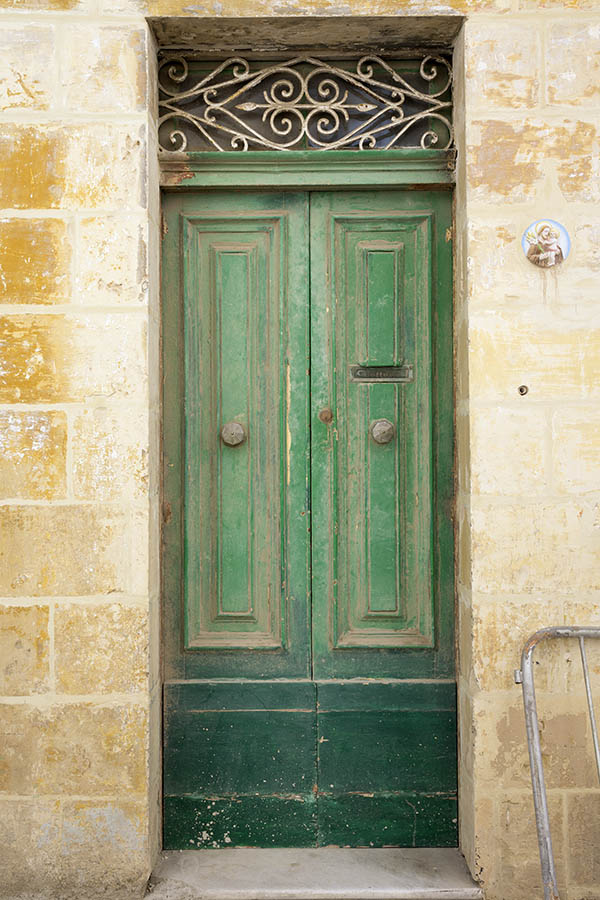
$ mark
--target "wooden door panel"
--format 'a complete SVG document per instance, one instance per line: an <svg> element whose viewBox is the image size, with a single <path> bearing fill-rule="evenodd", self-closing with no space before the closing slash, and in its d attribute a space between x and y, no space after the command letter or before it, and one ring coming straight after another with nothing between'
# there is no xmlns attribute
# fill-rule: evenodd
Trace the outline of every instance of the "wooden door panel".
<svg viewBox="0 0 600 900"><path fill-rule="evenodd" d="M166 612L172 622L167 670L177 677L306 677L310 672L310 611L308 601L309 529L306 486L309 452L307 351L308 299L307 194L213 193L198 195L169 195L165 201L164 276L165 316L169 316L169 361L165 368L165 391L170 400L165 412L166 486L173 500L165 533L169 563L165 574ZM232 422L243 427L246 438L237 446L226 446L221 437L222 426Z"/></svg>
<svg viewBox="0 0 600 900"><path fill-rule="evenodd" d="M440 595L436 572L433 437L435 419L432 352L433 320L447 300L445 286L436 284L440 262L449 270L449 253L440 259L439 238L449 226L450 207L445 195L388 192L379 194L317 193L311 205L313 501L313 611L314 671L317 677L404 677L440 673L448 662L447 615L439 616ZM390 421L395 433L390 443L380 444L372 438L371 427L378 420ZM388 366L412 373L405 383L390 383ZM322 409L332 409L332 422L323 422ZM451 580L443 586L447 604Z"/></svg>

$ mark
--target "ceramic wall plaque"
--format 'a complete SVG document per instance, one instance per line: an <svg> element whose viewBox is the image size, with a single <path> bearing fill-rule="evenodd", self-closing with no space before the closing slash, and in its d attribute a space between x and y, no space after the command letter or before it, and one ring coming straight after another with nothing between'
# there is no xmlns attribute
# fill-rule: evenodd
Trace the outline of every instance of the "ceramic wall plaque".
<svg viewBox="0 0 600 900"><path fill-rule="evenodd" d="M522 247L527 259L537 266L544 268L551 268L563 262L567 257L570 251L571 242L568 234L564 226L552 219L541 219L532 223L525 231L522 238Z"/></svg>

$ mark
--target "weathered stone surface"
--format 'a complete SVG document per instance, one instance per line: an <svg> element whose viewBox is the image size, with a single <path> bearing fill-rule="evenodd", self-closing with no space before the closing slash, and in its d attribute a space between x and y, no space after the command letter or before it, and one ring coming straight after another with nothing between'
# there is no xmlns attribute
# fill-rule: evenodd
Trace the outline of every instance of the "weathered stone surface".
<svg viewBox="0 0 600 900"><path fill-rule="evenodd" d="M15 794L33 793L37 794L99 796L128 791L132 799L144 794L147 738L147 713L140 705L100 706L89 703L77 703L68 705L43 708L22 704L0 706L0 718L6 725L3 757L0 761L0 791Z"/></svg>
<svg viewBox="0 0 600 900"><path fill-rule="evenodd" d="M532 27L516 29L514 22L489 21L482 24L476 20L469 23L467 43L467 67L466 76L467 104L474 106L480 105L487 108L502 109L531 109L539 100L541 56L541 33Z"/></svg>
<svg viewBox="0 0 600 900"><path fill-rule="evenodd" d="M570 875L573 882L582 885L589 885L596 888L600 882L600 856L597 851L600 844L600 819L598 812L600 801L600 793L596 790L592 792L579 794L574 792L567 794L568 840ZM585 900L593 900L593 893L584 893Z"/></svg>
<svg viewBox="0 0 600 900"><path fill-rule="evenodd" d="M577 257L572 261L579 263L583 270L582 275L590 277L591 283L595 273L600 270L600 221L595 221L591 222L587 221L577 223L574 234L577 247ZM590 290L590 295L593 296L593 290Z"/></svg>
<svg viewBox="0 0 600 900"><path fill-rule="evenodd" d="M597 171L599 154L597 125L591 121L564 120L559 122L531 119L517 122L498 120L476 121L471 126L471 142L468 148L467 173L472 199L494 202L503 201L523 203L539 198L546 192L544 176L548 176L552 184L557 183L563 197L568 201L597 202L600 198L600 185Z"/></svg>
<svg viewBox="0 0 600 900"><path fill-rule="evenodd" d="M45 304L69 302L71 286L70 270L71 264L71 248L69 232L65 223L57 219L12 219L2 218L0 222L0 303Z"/></svg>
<svg viewBox="0 0 600 900"><path fill-rule="evenodd" d="M546 462L549 428L548 413L542 409L517 409L497 407L489 409L477 409L472 412L472 440L471 455L472 489L474 493L509 495L529 495L542 493L547 488Z"/></svg>
<svg viewBox="0 0 600 900"><path fill-rule="evenodd" d="M562 601L549 597L544 604L531 604L528 599L500 597L489 599L476 595L473 605L472 646L472 673L478 688L483 691L514 690L514 670L520 666L521 653L526 639L537 630L550 624L563 624ZM536 685L538 689L548 689L552 686L556 691L565 690L566 684L561 663L561 648L559 644L550 642L536 650L536 659L544 662L535 668Z"/></svg>
<svg viewBox="0 0 600 900"><path fill-rule="evenodd" d="M44 606L0 606L0 696L20 696L49 691L49 636L48 631L49 609Z"/></svg>
<svg viewBox="0 0 600 900"><path fill-rule="evenodd" d="M146 686L148 669L148 615L143 608L116 603L105 605L70 604L58 606L55 613L55 664L57 691L72 694L102 693L119 692L126 693L143 691Z"/></svg>
<svg viewBox="0 0 600 900"><path fill-rule="evenodd" d="M560 22L549 29L548 51L549 63L546 76L548 101L552 104L574 106L600 106L600 26L596 23L570 23Z"/></svg>
<svg viewBox="0 0 600 900"><path fill-rule="evenodd" d="M52 209L109 208L135 209L145 202L141 177L145 138L143 127L126 128L115 124L95 124L57 127L2 123L0 127L0 208L29 209L45 208Z"/></svg>
<svg viewBox="0 0 600 900"><path fill-rule="evenodd" d="M125 900L142 896L150 873L151 863L148 845L148 832L147 809L144 803L122 799L102 802L76 800L63 803L61 841L61 854L68 872L69 900L77 900L95 884L102 885L102 891L113 900ZM110 867L106 865L107 853L111 859Z"/></svg>
<svg viewBox="0 0 600 900"><path fill-rule="evenodd" d="M147 557L146 535L135 517L128 512L116 508L84 504L53 507L29 506L0 506L0 596L65 596L116 593L142 594L146 588L144 562Z"/></svg>
<svg viewBox="0 0 600 900"><path fill-rule="evenodd" d="M596 406L560 410L554 413L552 421L553 455L553 475L556 488L562 492L572 493L597 492L599 487L598 474L600 470L600 408Z"/></svg>
<svg viewBox="0 0 600 900"><path fill-rule="evenodd" d="M81 223L77 278L76 282L80 300L86 304L109 305L133 302L138 303L146 301L148 292L147 247L145 236L146 224L143 217L128 216L105 216L84 219Z"/></svg>
<svg viewBox="0 0 600 900"><path fill-rule="evenodd" d="M104 11L112 10L139 9L140 3L147 14L155 16L229 16L233 17L281 15L285 16L388 15L423 15L474 12L478 10L503 12L510 9L509 0L443 0L433 7L420 0L376 0L367 4L362 0L348 0L342 6L335 0L297 0L276 6L271 0L210 0L206 3L183 0L145 0L142 4L140 0L99 0Z"/></svg>
<svg viewBox="0 0 600 900"><path fill-rule="evenodd" d="M55 65L54 50L54 33L52 28L26 27L5 27L0 32L0 110L22 109L43 110L48 108L52 99L52 84Z"/></svg>
<svg viewBox="0 0 600 900"><path fill-rule="evenodd" d="M472 512L473 567L473 588L484 593L528 593L558 591L568 594L583 590L600 590L600 568L596 563L600 550L600 510L596 502L592 500L559 504L552 500L528 503L511 503L505 506L476 506Z"/></svg>
<svg viewBox="0 0 600 900"><path fill-rule="evenodd" d="M66 415L62 412L24 412L0 410L0 498L46 499L61 499L66 497L66 460L67 436Z"/></svg>
<svg viewBox="0 0 600 900"><path fill-rule="evenodd" d="M74 422L73 473L75 496L82 499L111 500L122 498L139 499L146 496L148 488L148 425L145 410L135 409L113 412L105 406L99 406L77 417Z"/></svg>
<svg viewBox="0 0 600 900"><path fill-rule="evenodd" d="M60 836L61 804L59 800L48 798L10 798L0 796L0 845L3 849L2 856L2 884L0 888L0 897L19 898L25 889L43 896L49 879L56 874Z"/></svg>
<svg viewBox="0 0 600 900"><path fill-rule="evenodd" d="M84 400L92 398L143 398L146 387L145 374L145 323L139 316L123 314L90 314L79 317L56 315L23 315L0 318L0 351L3 361L0 377L0 402L51 402Z"/></svg>
<svg viewBox="0 0 600 900"><path fill-rule="evenodd" d="M470 344L469 365L472 397L492 401L521 401L527 411L535 401L566 401L600 397L600 329L570 322L562 318L552 316L549 312L532 310L530 315L523 311L510 315L498 312L482 313L473 317L470 330ZM523 384L529 387L529 392L521 398L517 388Z"/></svg>
<svg viewBox="0 0 600 900"><path fill-rule="evenodd" d="M76 108L91 112L140 111L145 109L147 102L145 33L137 28L98 26L97 24L68 27L63 31L61 66L61 80L64 102L67 108Z"/></svg>

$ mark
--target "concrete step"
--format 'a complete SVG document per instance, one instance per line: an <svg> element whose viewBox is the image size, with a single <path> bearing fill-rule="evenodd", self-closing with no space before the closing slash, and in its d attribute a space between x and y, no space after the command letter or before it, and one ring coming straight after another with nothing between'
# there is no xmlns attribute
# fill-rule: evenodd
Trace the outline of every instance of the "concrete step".
<svg viewBox="0 0 600 900"><path fill-rule="evenodd" d="M435 848L401 849L357 849L335 848L309 849L237 849L171 851L163 853L151 879L147 895L150 900L483 900L483 893L470 876L459 850Z"/></svg>

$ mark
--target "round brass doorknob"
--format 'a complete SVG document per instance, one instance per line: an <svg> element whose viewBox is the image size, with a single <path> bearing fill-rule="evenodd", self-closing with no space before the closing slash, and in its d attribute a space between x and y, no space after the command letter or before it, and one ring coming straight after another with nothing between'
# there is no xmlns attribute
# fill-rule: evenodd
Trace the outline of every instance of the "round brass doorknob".
<svg viewBox="0 0 600 900"><path fill-rule="evenodd" d="M379 444L386 444L392 441L395 435L395 427L393 423L386 419L378 419L373 422L370 427L370 432L374 441Z"/></svg>
<svg viewBox="0 0 600 900"><path fill-rule="evenodd" d="M240 444L245 440L246 436L243 426L237 422L230 422L223 425L221 429L221 438L224 444L228 446L236 446Z"/></svg>

